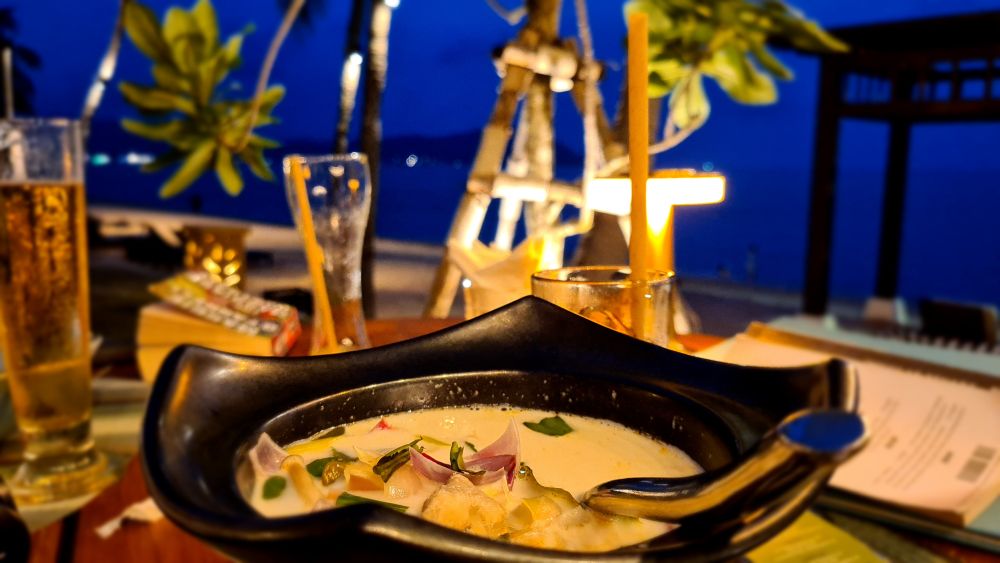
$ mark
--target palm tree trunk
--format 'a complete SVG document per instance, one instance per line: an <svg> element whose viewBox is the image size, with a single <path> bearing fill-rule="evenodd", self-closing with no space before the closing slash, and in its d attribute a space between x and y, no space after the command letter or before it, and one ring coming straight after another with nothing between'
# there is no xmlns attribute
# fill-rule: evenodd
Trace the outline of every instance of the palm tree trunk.
<svg viewBox="0 0 1000 563"><path fill-rule="evenodd" d="M356 103L360 71L362 61L361 48L361 38L364 21L366 0L353 0L347 28L341 77L340 101L337 127L333 147L333 153L344 153L348 152L350 125Z"/></svg>
<svg viewBox="0 0 1000 563"><path fill-rule="evenodd" d="M375 222L380 182L380 147L382 135L380 112L387 71L388 39L391 21L392 9L384 0L372 0L365 75L361 141L362 152L367 153L371 177L371 205L365 235L362 257L362 286L363 306L366 317L370 318L375 316L374 285L373 275L374 257Z"/></svg>
<svg viewBox="0 0 1000 563"><path fill-rule="evenodd" d="M120 0L114 28L106 51L100 62L95 78L88 91L84 103L80 120L84 143L89 135L91 122L100 104L107 86L113 77L119 56L124 28L124 15L126 7L130 0Z"/></svg>

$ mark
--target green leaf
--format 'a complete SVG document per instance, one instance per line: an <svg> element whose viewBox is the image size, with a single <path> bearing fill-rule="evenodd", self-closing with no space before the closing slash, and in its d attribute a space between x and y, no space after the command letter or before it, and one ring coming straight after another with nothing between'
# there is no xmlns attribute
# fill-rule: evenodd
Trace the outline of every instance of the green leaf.
<svg viewBox="0 0 1000 563"><path fill-rule="evenodd" d="M468 447L471 451L476 452L478 452L478 449L473 443L466 441L464 443L466 447Z"/></svg>
<svg viewBox="0 0 1000 563"><path fill-rule="evenodd" d="M751 50L757 62L769 73L773 76L779 79L788 81L794 78L792 71L788 68L770 52L765 45L754 45Z"/></svg>
<svg viewBox="0 0 1000 563"><path fill-rule="evenodd" d="M561 436L574 431L562 418L557 415L556 416L544 418L537 422L523 422L524 426L536 432L552 436Z"/></svg>
<svg viewBox="0 0 1000 563"><path fill-rule="evenodd" d="M206 139L193 151L187 157L178 169L160 188L160 198L168 198L176 195L188 187L208 168L217 145L215 139Z"/></svg>
<svg viewBox="0 0 1000 563"><path fill-rule="evenodd" d="M658 60L651 60L648 66L650 75L649 90L649 98L653 99L662 97L670 93L678 83L693 72L690 66L686 65L675 59L662 59Z"/></svg>
<svg viewBox="0 0 1000 563"><path fill-rule="evenodd" d="M219 180L226 192L233 196L239 195L243 188L243 180L239 173L233 164L232 155L228 148L223 146L219 146L215 154L215 168L216 174Z"/></svg>
<svg viewBox="0 0 1000 563"><path fill-rule="evenodd" d="M191 85L190 81L184 78L171 66L167 64L154 64L152 71L153 77L157 85L162 89L178 93L190 93L191 89Z"/></svg>
<svg viewBox="0 0 1000 563"><path fill-rule="evenodd" d="M706 121L710 112L710 106L704 91L701 73L694 73L678 85L671 94L668 106L673 124L681 129L699 126Z"/></svg>
<svg viewBox="0 0 1000 563"><path fill-rule="evenodd" d="M197 101L203 106L208 105L218 84L224 78L226 71L226 67L223 54L219 53L214 57L199 64L197 71Z"/></svg>
<svg viewBox="0 0 1000 563"><path fill-rule="evenodd" d="M285 489L287 485L287 482L285 478L280 476L270 476L264 483L262 489L262 496L264 500L270 500L279 497Z"/></svg>
<svg viewBox="0 0 1000 563"><path fill-rule="evenodd" d="M259 178L266 181L273 181L274 177L273 173L263 156L262 151L259 147L248 146L239 152L237 156L247 164L253 174Z"/></svg>
<svg viewBox="0 0 1000 563"><path fill-rule="evenodd" d="M240 53L244 37L244 34L236 34L229 37L221 50L223 54L228 67L231 69L239 65L240 61Z"/></svg>
<svg viewBox="0 0 1000 563"><path fill-rule="evenodd" d="M204 39L193 16L189 12L177 7L173 7L168 10L164 19L163 30L163 35L170 49L172 59L176 67L184 73L193 72L197 67L204 45Z"/></svg>
<svg viewBox="0 0 1000 563"><path fill-rule="evenodd" d="M170 51L162 35L160 25L155 14L151 9L137 1L126 2L124 9L123 22L125 31L135 46L144 54L155 62L170 63Z"/></svg>
<svg viewBox="0 0 1000 563"><path fill-rule="evenodd" d="M450 464L452 470L468 475L481 475L485 473L485 470L475 471L471 471L466 468L464 463L463 454L464 447L457 442L452 442L450 449Z"/></svg>
<svg viewBox="0 0 1000 563"><path fill-rule="evenodd" d="M159 123L151 123L130 119L121 119L122 128L133 134L150 140L159 141L166 141L174 138L186 130L186 123L181 120L175 120Z"/></svg>
<svg viewBox="0 0 1000 563"><path fill-rule="evenodd" d="M184 95L152 87L147 87L123 81L119 85L119 89L128 102L142 109L158 111L168 111L175 110L190 115L196 115L197 111L192 101Z"/></svg>
<svg viewBox="0 0 1000 563"><path fill-rule="evenodd" d="M216 12L210 0L198 0L191 12L197 26L200 31L205 43L205 48L208 53L212 53L217 49L219 38L217 17Z"/></svg>
<svg viewBox="0 0 1000 563"><path fill-rule="evenodd" d="M283 98L285 94L285 88L281 85L273 85L266 89L261 98L260 111L261 114L265 114L270 113L273 109Z"/></svg>
<svg viewBox="0 0 1000 563"><path fill-rule="evenodd" d="M765 74L741 51L734 45L728 45L715 53L710 64L705 66L705 72L715 78L721 88L733 99L741 103L760 105L773 103L777 98L777 92L775 84L769 75Z"/></svg>
<svg viewBox="0 0 1000 563"><path fill-rule="evenodd" d="M254 134L252 134L248 141L248 146L258 147L263 149L272 148L277 148L281 146L279 142L265 137Z"/></svg>
<svg viewBox="0 0 1000 563"><path fill-rule="evenodd" d="M165 168L181 160L188 153L175 149L168 150L168 152L158 155L152 162L142 165L141 170L146 173L156 172Z"/></svg>
<svg viewBox="0 0 1000 563"><path fill-rule="evenodd" d="M410 457L409 450L412 447L416 447L419 451L423 449L415 445L421 440L418 439L398 447L384 454L373 467L372 471L381 478L383 482L387 482L393 473L408 462Z"/></svg>
<svg viewBox="0 0 1000 563"><path fill-rule="evenodd" d="M360 504L373 504L385 507L400 512L406 512L407 506L385 502L354 495L348 492L343 492L338 497L336 501L336 507L342 507Z"/></svg>
<svg viewBox="0 0 1000 563"><path fill-rule="evenodd" d="M357 461L357 457L354 457L343 453L336 449L332 449L331 459L338 462L347 463Z"/></svg>
<svg viewBox="0 0 1000 563"><path fill-rule="evenodd" d="M331 457L325 457L313 461L306 465L307 472L314 477L319 478L322 476L324 469L328 463L338 461Z"/></svg>

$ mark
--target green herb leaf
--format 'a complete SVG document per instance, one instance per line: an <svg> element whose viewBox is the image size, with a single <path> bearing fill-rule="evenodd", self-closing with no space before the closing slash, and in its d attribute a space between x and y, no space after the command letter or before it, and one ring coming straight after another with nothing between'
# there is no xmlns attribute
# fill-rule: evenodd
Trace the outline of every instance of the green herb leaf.
<svg viewBox="0 0 1000 563"><path fill-rule="evenodd" d="M360 504L373 504L382 506L400 512L406 512L407 507L403 505L395 504L376 500L354 495L348 492L344 492L336 499L336 507L342 507Z"/></svg>
<svg viewBox="0 0 1000 563"><path fill-rule="evenodd" d="M552 436L561 436L574 431L562 418L557 415L556 416L544 418L537 422L523 422L524 426L536 432Z"/></svg>
<svg viewBox="0 0 1000 563"><path fill-rule="evenodd" d="M423 449L415 445L421 440L419 438L410 443L400 446L384 454L373 467L372 471L381 478L383 482L387 482L393 473L408 462L410 457L409 448L414 447L420 451Z"/></svg>
<svg viewBox="0 0 1000 563"><path fill-rule="evenodd" d="M313 436L313 439L321 439L337 437L345 434L346 430L345 426L341 425L328 430Z"/></svg>
<svg viewBox="0 0 1000 563"><path fill-rule="evenodd" d="M339 462L346 463L357 461L358 458L343 453L338 450L334 449L332 451L331 459Z"/></svg>
<svg viewBox="0 0 1000 563"><path fill-rule="evenodd" d="M285 478L280 476L270 476L264 483L262 493L263 500L270 500L276 498L281 495L285 488L286 488L287 482Z"/></svg>
<svg viewBox="0 0 1000 563"><path fill-rule="evenodd" d="M467 441L464 442L464 443L466 447L467 447L472 451L477 453L478 451L477 447L472 443Z"/></svg>
<svg viewBox="0 0 1000 563"><path fill-rule="evenodd" d="M326 457L324 458L320 458L313 461L306 465L307 472L314 477L319 478L322 476L323 470L328 463L332 461L335 461L333 457Z"/></svg>

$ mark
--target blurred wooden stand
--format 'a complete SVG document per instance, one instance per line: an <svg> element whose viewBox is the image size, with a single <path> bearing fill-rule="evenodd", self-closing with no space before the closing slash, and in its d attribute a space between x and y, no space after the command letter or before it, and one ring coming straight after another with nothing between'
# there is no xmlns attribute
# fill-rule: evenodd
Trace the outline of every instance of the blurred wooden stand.
<svg viewBox="0 0 1000 563"><path fill-rule="evenodd" d="M545 247L539 263L541 268L560 267L563 261L564 235L551 232L559 224L565 205L582 206L581 186L554 180L553 92L573 91L578 107L583 104L581 90L584 77L590 72L595 80L602 71L597 63L585 68L574 41L557 37L562 0L534 0L527 3L527 20L515 39L503 47L495 62L502 80L493 113L484 130L463 197L457 210L446 241L446 253L438 269L424 313L426 317L442 318L448 315L463 274L453 257L455 252L475 252L487 210L494 199L500 199L498 226L491 247L506 252L511 250L518 219L524 214L527 237L545 237ZM518 105L523 100L510 155L504 167L504 156L513 131L512 127ZM602 138L611 138L610 128L602 112L598 112ZM601 100L596 95L593 104L600 108Z"/></svg>

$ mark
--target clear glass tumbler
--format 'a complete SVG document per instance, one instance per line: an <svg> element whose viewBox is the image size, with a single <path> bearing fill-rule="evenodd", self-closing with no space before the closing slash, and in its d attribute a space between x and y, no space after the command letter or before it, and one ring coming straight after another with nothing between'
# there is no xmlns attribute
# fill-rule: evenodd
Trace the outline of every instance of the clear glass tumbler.
<svg viewBox="0 0 1000 563"><path fill-rule="evenodd" d="M630 279L630 268L623 266L590 266L586 267L570 267L537 272L532 277L532 294L616 331L665 347L673 347L675 336L672 319L674 288L673 273L653 270L648 272L645 280L639 281ZM642 330L637 332L633 318L637 298L640 304L643 321Z"/></svg>
<svg viewBox="0 0 1000 563"><path fill-rule="evenodd" d="M4 367L14 408L16 422L25 445L24 459L10 484L19 503L45 502L92 492L106 484L109 477L107 459L95 450L90 427L92 410L89 299L85 201L82 170L83 156L79 123L73 120L0 120L0 312L2 316Z"/></svg>
<svg viewBox="0 0 1000 563"><path fill-rule="evenodd" d="M336 155L309 156L293 155L287 156L283 163L288 199L300 233L305 237L292 167L300 167L304 180L316 242L321 250L327 298L335 333L331 339L324 333L322 319L324 307L314 298L313 350L328 350L333 342L340 351L370 346L366 331L361 299L361 257L371 198L370 178L367 157L358 153Z"/></svg>

